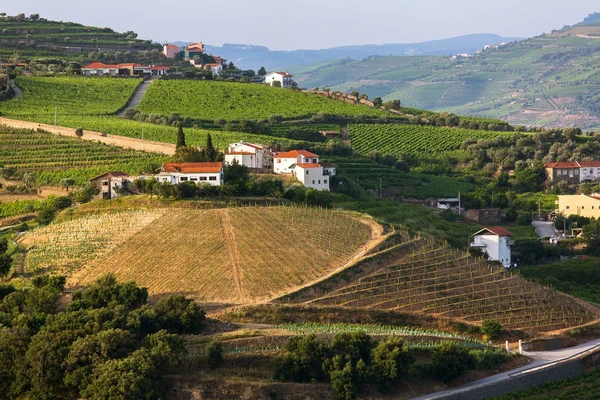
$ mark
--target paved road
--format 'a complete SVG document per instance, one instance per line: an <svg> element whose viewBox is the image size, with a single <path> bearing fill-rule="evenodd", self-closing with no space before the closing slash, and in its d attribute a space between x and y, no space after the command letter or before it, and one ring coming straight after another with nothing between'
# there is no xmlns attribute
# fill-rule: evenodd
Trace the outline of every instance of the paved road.
<svg viewBox="0 0 600 400"><path fill-rule="evenodd" d="M558 236L557 232L556 231L552 222L539 221L535 221L532 223L539 237L540 238L549 237L555 235L553 236Z"/></svg>
<svg viewBox="0 0 600 400"><path fill-rule="evenodd" d="M12 87L15 93L14 99L17 99L22 97L23 95L23 93L20 87L18 87L14 81L15 80L9 80L9 83Z"/></svg>
<svg viewBox="0 0 600 400"><path fill-rule="evenodd" d="M535 352L524 352L523 354L531 358L532 362L525 366L488 377L462 386L414 398L411 400L423 400L442 399L446 396L469 391L475 388L489 385L493 383L510 379L510 375L532 368L540 369L547 368L548 364L563 360L577 354L590 349L596 346L600 345L600 339L598 339L573 347L555 351Z"/></svg>
<svg viewBox="0 0 600 400"><path fill-rule="evenodd" d="M126 110L130 108L134 109L139 105L148 89L152 83L156 78L152 78L143 82L137 87L136 91L130 100L125 108L116 115L120 116L120 117L124 116Z"/></svg>

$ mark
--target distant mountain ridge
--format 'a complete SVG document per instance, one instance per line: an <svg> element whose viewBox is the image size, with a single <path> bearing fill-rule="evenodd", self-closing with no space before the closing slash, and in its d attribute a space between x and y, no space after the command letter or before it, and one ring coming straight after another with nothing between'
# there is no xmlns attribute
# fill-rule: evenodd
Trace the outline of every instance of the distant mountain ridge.
<svg viewBox="0 0 600 400"><path fill-rule="evenodd" d="M522 40L519 38L503 37L493 34L472 34L452 38L415 43L372 45L360 45L346 46L317 50L271 50L267 47L263 46L240 44L225 44L221 46L205 45L207 52L223 57L244 69L258 69L263 65L267 70L284 69L293 65L316 63L328 60L349 58L357 60L372 56L405 56L428 55L450 55L462 53L473 53L487 45L497 45L501 43ZM182 46L191 42L175 42L173 43Z"/></svg>

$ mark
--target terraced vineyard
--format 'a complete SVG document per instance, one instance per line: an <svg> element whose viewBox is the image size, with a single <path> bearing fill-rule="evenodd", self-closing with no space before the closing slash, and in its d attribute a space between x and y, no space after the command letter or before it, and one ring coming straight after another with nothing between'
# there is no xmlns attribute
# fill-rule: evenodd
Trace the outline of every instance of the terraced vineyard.
<svg viewBox="0 0 600 400"><path fill-rule="evenodd" d="M27 171L34 172L39 183L58 184L62 178L74 178L78 184L84 183L90 178L107 170L121 170L125 172L135 174L152 164L159 165L165 160L165 156L126 149L72 138L59 136L44 132L12 129L0 125L0 159L4 167L16 167L20 172Z"/></svg>
<svg viewBox="0 0 600 400"><path fill-rule="evenodd" d="M246 207L211 210L190 210L174 209L143 212L139 217L134 211L115 214L102 214L52 225L28 233L23 240L30 248L27 258L28 269L32 272L55 268L69 275L69 286L78 286L87 284L106 272L113 272L120 280L134 280L141 286L148 287L151 294L182 293L202 301L244 303L265 300L318 279L342 266L360 253L372 238L377 238L381 232L372 225L354 216L336 211L302 207Z"/></svg>
<svg viewBox="0 0 600 400"><path fill-rule="evenodd" d="M288 119L295 118L305 118L321 112L339 115L346 115L351 116L362 115L380 117L388 113L360 105L356 105L334 100L311 94L284 90L263 85L223 82L179 80L163 80L154 82L137 108L140 112L167 115L175 112L182 116L198 120L213 121L217 119L224 119L228 121L234 121L254 119L266 119L273 114L278 114Z"/></svg>
<svg viewBox="0 0 600 400"><path fill-rule="evenodd" d="M473 185L450 177L402 172L392 167L379 164L365 157L326 157L323 161L334 163L337 167L337 176L357 182L361 187L373 190L377 192L382 186L387 196L395 193L399 195L414 198L447 197L455 197L459 191L466 192L472 189Z"/></svg>
<svg viewBox="0 0 600 400"><path fill-rule="evenodd" d="M502 267L486 263L463 252L422 239L417 239L410 242L414 252L372 273L361 275L347 284L307 302L313 305L322 305L422 313L479 323L487 319L497 320L506 328L535 332L555 330L580 325L599 317L598 310L593 307L585 307L578 302L563 294L525 280L519 275L508 272Z"/></svg>
<svg viewBox="0 0 600 400"><path fill-rule="evenodd" d="M379 125L355 124L349 126L350 134L353 148L363 155L368 155L370 151L377 150L384 154L399 156L408 154L414 156L433 155L437 156L443 153L458 150L464 140L475 137L479 139L496 137L500 135L511 135L510 133L442 127L411 125Z"/></svg>
<svg viewBox="0 0 600 400"><path fill-rule="evenodd" d="M0 102L0 114L20 119L35 117L35 122L53 122L55 113L68 116L73 115L79 116L84 115L101 115L114 114L125 105L142 79L118 79L107 77L93 78L87 77L18 77L15 82L23 91L23 98Z"/></svg>

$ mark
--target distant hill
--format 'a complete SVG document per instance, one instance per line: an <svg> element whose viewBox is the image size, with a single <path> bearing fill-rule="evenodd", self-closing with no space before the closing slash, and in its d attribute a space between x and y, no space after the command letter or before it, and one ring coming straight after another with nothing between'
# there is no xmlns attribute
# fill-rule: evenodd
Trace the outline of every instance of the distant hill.
<svg viewBox="0 0 600 400"><path fill-rule="evenodd" d="M123 33L116 32L110 28L91 27L71 22L51 21L41 18L35 14L29 17L22 15L16 16L0 16L0 58L5 61L16 53L25 58L40 57L59 57L63 59L76 59L81 56L87 58L88 52L135 52L162 49L160 45L154 44L149 40L139 40L135 32L131 31Z"/></svg>
<svg viewBox="0 0 600 400"><path fill-rule="evenodd" d="M405 106L441 111L446 110L462 114L504 119L514 124L532 124L561 127L575 125L590 129L600 129L600 25L596 21L600 14L592 14L585 22L533 38L488 49L472 57L452 59L448 57L432 56L406 57L370 57L362 60L338 59L290 68L300 86L308 88L324 87L347 92L355 90L373 97L380 96L385 100L400 99Z"/></svg>
<svg viewBox="0 0 600 400"><path fill-rule="evenodd" d="M366 45L345 46L319 50L295 50L291 51L273 50L263 46L240 44L226 44L219 46L206 45L207 51L225 58L242 67L256 70L263 66L269 70L284 69L290 66L343 58L362 59L371 56L391 55L395 56L414 55L448 55L475 51L488 44L496 44L518 40L518 38L505 38L492 34L473 34L453 38L415 43L400 44ZM175 44L184 45L190 42L175 42Z"/></svg>

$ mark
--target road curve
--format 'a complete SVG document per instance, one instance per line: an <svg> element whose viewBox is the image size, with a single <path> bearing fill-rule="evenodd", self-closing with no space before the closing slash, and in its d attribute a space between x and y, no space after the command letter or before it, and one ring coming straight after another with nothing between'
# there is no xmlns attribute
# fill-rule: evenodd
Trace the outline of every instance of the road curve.
<svg viewBox="0 0 600 400"><path fill-rule="evenodd" d="M553 351L533 352L523 352L523 355L530 357L532 362L524 366L479 380L454 388L425 395L414 398L410 400L425 400L442 399L447 396L454 395L499 382L508 380L516 373L534 368L541 370L582 352L592 349L600 344L600 338L574 347Z"/></svg>
<svg viewBox="0 0 600 400"><path fill-rule="evenodd" d="M13 89L15 94L13 99L18 99L22 97L23 95L22 89L16 85L15 81L11 79L10 81L9 79L9 84Z"/></svg>

